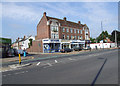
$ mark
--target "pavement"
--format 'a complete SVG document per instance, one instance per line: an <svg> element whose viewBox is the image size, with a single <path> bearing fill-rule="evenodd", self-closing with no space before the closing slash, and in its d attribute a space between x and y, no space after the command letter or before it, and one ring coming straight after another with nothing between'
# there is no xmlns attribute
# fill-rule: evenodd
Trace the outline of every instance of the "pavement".
<svg viewBox="0 0 120 86"><path fill-rule="evenodd" d="M5 84L89 84L89 86L94 82L94 84L103 84L99 86L104 86L104 84L105 84L109 84L106 86L113 86L110 84L118 84L118 50L114 49L112 50L104 50L80 54L78 55L73 55L63 58L57 58L41 61L35 62L33 66L26 67L19 70L16 70L4 72L2 74L2 83Z"/></svg>

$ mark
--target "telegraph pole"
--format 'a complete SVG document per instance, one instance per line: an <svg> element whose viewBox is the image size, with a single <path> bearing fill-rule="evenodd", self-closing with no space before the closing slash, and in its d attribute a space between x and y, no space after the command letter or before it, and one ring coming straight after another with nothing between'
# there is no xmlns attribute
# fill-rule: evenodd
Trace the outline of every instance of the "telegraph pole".
<svg viewBox="0 0 120 86"><path fill-rule="evenodd" d="M102 20L101 22L101 27L102 33L103 31ZM104 41L103 32L102 34L102 38ZM102 42L103 48L104 50L104 44Z"/></svg>
<svg viewBox="0 0 120 86"><path fill-rule="evenodd" d="M117 38L116 29L115 32L115 47L117 47Z"/></svg>

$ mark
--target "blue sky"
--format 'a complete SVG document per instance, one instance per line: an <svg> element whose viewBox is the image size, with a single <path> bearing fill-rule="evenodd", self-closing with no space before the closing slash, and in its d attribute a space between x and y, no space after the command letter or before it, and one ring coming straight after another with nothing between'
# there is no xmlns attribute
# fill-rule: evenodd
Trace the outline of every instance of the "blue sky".
<svg viewBox="0 0 120 86"><path fill-rule="evenodd" d="M103 30L107 30L110 34L114 29L118 29L118 3L116 2L3 2L2 5L2 37L12 38L13 41L15 41L15 39L19 37L23 37L25 35L31 35L35 36L37 33L37 25L43 15L43 12L47 12L47 16L55 17L61 19L63 19L63 17L67 17L67 20L70 21L76 22L81 21L82 24L87 24L90 30L91 37L97 37L101 32L101 21L103 21Z"/></svg>

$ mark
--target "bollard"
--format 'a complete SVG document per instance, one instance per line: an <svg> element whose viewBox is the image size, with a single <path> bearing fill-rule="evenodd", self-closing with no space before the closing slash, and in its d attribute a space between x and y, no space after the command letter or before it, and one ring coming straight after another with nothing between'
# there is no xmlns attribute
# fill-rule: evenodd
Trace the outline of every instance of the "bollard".
<svg viewBox="0 0 120 86"><path fill-rule="evenodd" d="M19 64L21 64L21 57L19 53Z"/></svg>

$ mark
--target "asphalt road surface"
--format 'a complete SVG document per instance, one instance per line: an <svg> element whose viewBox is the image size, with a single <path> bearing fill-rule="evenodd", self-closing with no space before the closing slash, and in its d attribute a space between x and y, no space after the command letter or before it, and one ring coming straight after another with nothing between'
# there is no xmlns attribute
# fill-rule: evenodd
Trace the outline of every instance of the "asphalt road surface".
<svg viewBox="0 0 120 86"><path fill-rule="evenodd" d="M63 58L55 59L44 61L42 61L34 63L35 65L31 67L24 68L17 70L5 72L2 73L2 83L5 84L118 84L118 50L109 50L103 51L105 50L94 53L87 53L83 55L71 56Z"/></svg>

